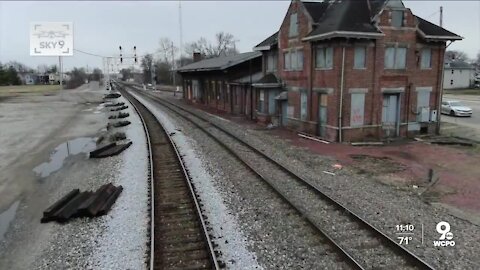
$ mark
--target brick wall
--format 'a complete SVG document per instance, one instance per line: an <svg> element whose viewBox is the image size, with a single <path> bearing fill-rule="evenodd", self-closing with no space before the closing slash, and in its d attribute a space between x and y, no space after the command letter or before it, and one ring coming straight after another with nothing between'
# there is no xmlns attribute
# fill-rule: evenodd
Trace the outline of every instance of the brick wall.
<svg viewBox="0 0 480 270"><path fill-rule="evenodd" d="M327 128L325 138L332 140L338 140L339 111L343 50L345 49L344 85L343 94L342 126L347 128L342 131L345 140L368 140L372 138L379 139L386 135L381 127L382 123L383 95L382 88L404 88L403 92L399 93L400 103L400 135L405 136L414 134L419 132L407 132L406 122L417 122L417 87L431 87L430 100L430 109L438 109L439 93L444 49L446 43L426 43L418 37L415 26L415 18L409 9L404 10L404 27L399 29L391 27L391 12L387 8L379 17L379 26L385 36L376 40L358 40L332 39L325 41L309 43L301 42L301 38L308 34L311 29L311 23L309 17L300 2L293 1L280 28L279 39L279 74L285 83L288 90L288 105L294 107L294 112L288 124L290 128L317 134L317 129L319 98L320 93L327 93ZM351 100L351 89L366 89L364 108L364 126L359 128L350 128ZM390 70L384 68L385 55L385 47L394 45L407 46L406 69L400 70ZM300 71L285 71L283 51L302 46L304 54L304 68ZM333 68L324 70L315 68L315 49L318 45L334 47ZM354 63L355 46L366 46L366 69L354 69ZM288 36L291 13L298 13L299 31L299 36L292 38ZM431 69L420 69L421 48L431 48ZM303 89L307 91L307 121L300 121L300 93ZM420 125L428 127L429 132L435 132L435 123Z"/></svg>

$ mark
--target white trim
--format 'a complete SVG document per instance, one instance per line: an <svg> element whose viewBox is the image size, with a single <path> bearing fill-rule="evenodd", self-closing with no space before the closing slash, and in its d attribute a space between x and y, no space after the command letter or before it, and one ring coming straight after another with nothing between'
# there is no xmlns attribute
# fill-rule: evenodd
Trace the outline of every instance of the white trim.
<svg viewBox="0 0 480 270"><path fill-rule="evenodd" d="M260 88L279 88L283 85L279 83L255 83L251 85L253 86L251 87Z"/></svg>
<svg viewBox="0 0 480 270"><path fill-rule="evenodd" d="M304 38L303 37L302 41L307 41L323 39L327 38L331 38L339 36L344 36L362 38L362 37L369 38L379 38L385 36L385 34L381 33L358 32L348 31L333 31L326 33Z"/></svg>
<svg viewBox="0 0 480 270"><path fill-rule="evenodd" d="M405 91L405 87L398 87L396 88L381 88L381 92L387 94L404 93Z"/></svg>
<svg viewBox="0 0 480 270"><path fill-rule="evenodd" d="M432 92L433 88L432 86L429 86L425 87L416 87L415 90L417 92L423 91Z"/></svg>
<svg viewBox="0 0 480 270"><path fill-rule="evenodd" d="M363 94L361 93L365 94L368 93L368 88L350 88L348 91L348 93L353 94Z"/></svg>
<svg viewBox="0 0 480 270"><path fill-rule="evenodd" d="M457 36L435 36L427 35L421 30L420 30L417 25L417 30L422 37L422 38L426 39L443 40L463 40L464 38L465 37Z"/></svg>
<svg viewBox="0 0 480 270"><path fill-rule="evenodd" d="M261 46L257 47L255 47L254 46L253 51L261 51L270 50L271 48L271 46Z"/></svg>

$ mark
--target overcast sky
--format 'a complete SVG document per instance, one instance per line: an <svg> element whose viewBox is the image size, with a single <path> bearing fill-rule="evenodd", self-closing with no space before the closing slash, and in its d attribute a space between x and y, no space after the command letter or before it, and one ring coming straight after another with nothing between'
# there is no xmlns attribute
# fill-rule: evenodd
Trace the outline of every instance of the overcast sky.
<svg viewBox="0 0 480 270"><path fill-rule="evenodd" d="M0 1L0 63L15 60L34 68L41 64L55 64L59 60L54 57L34 57L29 55L29 22L40 21L70 21L74 23L74 48L80 50L107 56L119 54L118 45L122 46L126 55L136 44L138 56L148 52L155 52L158 47L158 42L161 37L168 37L179 45L179 1L143 2L83 2L44 2ZM225 31L233 34L238 41L237 48L242 52L249 51L255 45L273 33L277 31L289 5L290 0L278 1L182 1L183 43L196 40L202 36L212 40L217 31ZM412 0L403 2L415 14L437 24L439 20L439 7L444 6L444 28L465 37L463 41L454 42L449 48L466 52L470 58L475 58L480 49L480 1L424 1ZM64 64L67 70L74 66L102 67L101 58L86 55L75 52L73 57L65 57Z"/></svg>

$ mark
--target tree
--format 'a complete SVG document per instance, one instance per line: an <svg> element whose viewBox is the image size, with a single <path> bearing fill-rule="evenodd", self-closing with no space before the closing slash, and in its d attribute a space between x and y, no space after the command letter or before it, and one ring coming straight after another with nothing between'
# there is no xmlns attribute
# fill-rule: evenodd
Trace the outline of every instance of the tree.
<svg viewBox="0 0 480 270"><path fill-rule="evenodd" d="M78 87L84 84L88 77L84 69L85 68L74 68L70 73L70 78L66 85L66 88L71 89L77 88Z"/></svg>
<svg viewBox="0 0 480 270"><path fill-rule="evenodd" d="M453 50L448 50L450 51L446 51L445 55L445 59L448 60L468 61L468 57L466 53L461 51Z"/></svg>
<svg viewBox="0 0 480 270"><path fill-rule="evenodd" d="M94 68L92 73L89 77L89 80L94 81L101 81L101 80L103 76L103 72L98 68Z"/></svg>
<svg viewBox="0 0 480 270"><path fill-rule="evenodd" d="M47 72L50 73L55 73L53 74L57 73L58 69L56 65L52 65L48 68Z"/></svg>
<svg viewBox="0 0 480 270"><path fill-rule="evenodd" d="M238 54L238 50L236 48L236 41L233 35L229 33L223 32L218 32L215 36L215 42L213 43L209 42L206 38L202 37L197 41L186 44L185 52L189 55L193 55L194 51L195 52L201 53L204 57L209 58L228 55L233 55Z"/></svg>
<svg viewBox="0 0 480 270"><path fill-rule="evenodd" d="M178 52L178 48L175 46L174 45L173 41L172 41L168 38L161 38L159 44L159 49L157 50L162 56L163 63L164 62L172 62L174 57L175 53Z"/></svg>
<svg viewBox="0 0 480 270"><path fill-rule="evenodd" d="M151 54L147 54L142 58L141 62L141 66L143 71L144 82L147 83L152 83L151 76L152 67L153 63L153 55Z"/></svg>
<svg viewBox="0 0 480 270"><path fill-rule="evenodd" d="M122 75L122 81L126 81L127 80L133 78L133 70L130 68L127 69L123 68L125 69L120 70L120 74Z"/></svg>
<svg viewBox="0 0 480 270"><path fill-rule="evenodd" d="M1 63L0 64L0 85L7 85L9 84L8 79L6 72L6 71Z"/></svg>
<svg viewBox="0 0 480 270"><path fill-rule="evenodd" d="M21 81L16 70L13 66L10 66L6 72L7 82L7 84L14 85L20 85L21 83Z"/></svg>
<svg viewBox="0 0 480 270"><path fill-rule="evenodd" d="M477 67L480 67L480 51L478 54L477 52L477 56L475 62L475 63Z"/></svg>

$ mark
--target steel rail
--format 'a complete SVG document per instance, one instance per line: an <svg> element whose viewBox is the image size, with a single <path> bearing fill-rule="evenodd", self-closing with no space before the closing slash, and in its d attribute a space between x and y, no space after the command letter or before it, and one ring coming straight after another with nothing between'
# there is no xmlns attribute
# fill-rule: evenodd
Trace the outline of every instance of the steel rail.
<svg viewBox="0 0 480 270"><path fill-rule="evenodd" d="M274 192L278 194L282 200L283 200L295 210L298 212L298 213L313 229L318 231L341 255L347 259L346 263L356 269L366 269L342 247L336 243L336 242L328 233L318 226L310 219L303 214L304 212L297 206L281 191L272 184L270 180L266 177L251 164L246 160L239 155L226 144L220 140L212 134L204 127L198 123L193 121L187 117L177 112L176 113L193 124L218 143L228 152L244 164L249 169L272 188ZM176 112L167 106L165 106L174 112Z"/></svg>
<svg viewBox="0 0 480 270"><path fill-rule="evenodd" d="M313 190L319 195L354 218L356 220L365 228L370 230L377 234L382 241L402 255L406 255L406 258L410 263L423 269L435 269L435 268L404 247L400 245L373 225L348 208L343 204L339 202L316 187L310 181L290 170L283 165L241 138L232 133L219 125L214 123L205 117L201 116L194 112L181 106L171 102L165 99L142 91L141 93L160 103L166 103L204 121L238 141L277 166L283 171ZM188 120L197 126L198 126L193 120ZM176 111L163 104L166 107L175 112ZM177 111L176 114L181 115ZM183 116L183 118L188 119L188 118Z"/></svg>
<svg viewBox="0 0 480 270"><path fill-rule="evenodd" d="M165 133L173 149L181 167L191 194L191 196L194 202L198 217L200 221L203 233L203 236L207 244L210 260L213 266L213 269L217 270L221 269L216 258L212 242L209 235L200 205L198 202L196 193L193 185L191 182L191 178L185 166L183 159L180 154L177 146L161 122L155 117L156 121ZM154 268L154 199L153 164L153 158L150 141L150 135L145 121L137 106L126 97L127 96L134 99L138 102L148 111L153 114L150 110L134 97L126 91L120 91L125 97L133 107L139 116L141 120L146 134L149 151L149 159L151 175L150 179L151 183L151 229L150 235L151 239L150 246L150 269L153 270Z"/></svg>

